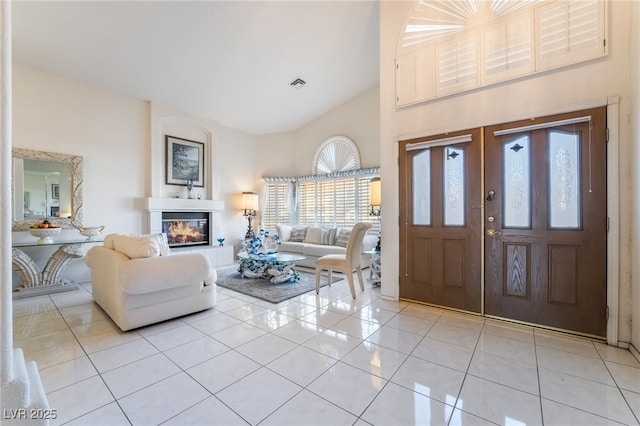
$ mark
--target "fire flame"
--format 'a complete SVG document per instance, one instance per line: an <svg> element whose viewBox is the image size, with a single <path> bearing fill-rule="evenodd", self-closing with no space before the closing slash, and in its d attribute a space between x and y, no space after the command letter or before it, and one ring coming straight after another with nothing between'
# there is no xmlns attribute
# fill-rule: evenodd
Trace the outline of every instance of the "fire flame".
<svg viewBox="0 0 640 426"><path fill-rule="evenodd" d="M169 223L167 232L169 241L180 243L185 243L189 242L200 241L202 237L199 230L191 226L188 221L174 221Z"/></svg>

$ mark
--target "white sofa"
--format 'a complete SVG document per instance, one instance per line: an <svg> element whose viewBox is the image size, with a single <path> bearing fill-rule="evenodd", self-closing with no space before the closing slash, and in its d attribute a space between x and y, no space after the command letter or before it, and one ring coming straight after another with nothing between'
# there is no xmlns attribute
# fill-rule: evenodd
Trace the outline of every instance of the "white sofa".
<svg viewBox="0 0 640 426"><path fill-rule="evenodd" d="M307 226L276 224L277 233L281 241L278 252L283 253L304 255L305 259L295 262L297 266L315 268L315 261L322 256L330 254L345 254L351 228L329 228L317 226ZM363 244L362 263L363 267L368 267L371 255L363 252L373 249L377 243L378 235L366 235Z"/></svg>
<svg viewBox="0 0 640 426"><path fill-rule="evenodd" d="M208 258L201 253L171 254L165 242L160 235L130 236L111 234L105 237L104 245L91 248L88 252L85 260L91 271L92 292L95 301L123 331L204 310L214 306L216 299L216 270L211 266Z"/></svg>

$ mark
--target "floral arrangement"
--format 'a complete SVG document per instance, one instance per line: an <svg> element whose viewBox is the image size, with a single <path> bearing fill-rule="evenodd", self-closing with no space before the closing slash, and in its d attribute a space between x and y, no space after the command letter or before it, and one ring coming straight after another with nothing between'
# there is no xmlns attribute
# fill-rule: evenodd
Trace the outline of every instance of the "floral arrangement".
<svg viewBox="0 0 640 426"><path fill-rule="evenodd" d="M251 255L269 255L277 253L278 245L280 245L281 241L278 234L271 236L268 231L261 229L257 235L245 242L247 252Z"/></svg>

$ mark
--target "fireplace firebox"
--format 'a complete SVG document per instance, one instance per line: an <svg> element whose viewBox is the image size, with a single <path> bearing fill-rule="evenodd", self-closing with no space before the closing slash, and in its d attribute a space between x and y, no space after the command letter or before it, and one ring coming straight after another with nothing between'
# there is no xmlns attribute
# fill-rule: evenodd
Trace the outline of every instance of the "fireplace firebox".
<svg viewBox="0 0 640 426"><path fill-rule="evenodd" d="M169 247L174 248L179 247L205 245L209 245L210 212L162 212L162 232L167 234Z"/></svg>

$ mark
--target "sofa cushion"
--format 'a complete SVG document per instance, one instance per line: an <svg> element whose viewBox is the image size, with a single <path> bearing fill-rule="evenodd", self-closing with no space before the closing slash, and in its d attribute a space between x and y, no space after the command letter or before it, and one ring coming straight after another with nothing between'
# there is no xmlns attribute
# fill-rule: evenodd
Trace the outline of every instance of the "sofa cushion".
<svg viewBox="0 0 640 426"><path fill-rule="evenodd" d="M281 241L289 241L291 238L292 232L292 228L290 225L282 224L276 224L276 231Z"/></svg>
<svg viewBox="0 0 640 426"><path fill-rule="evenodd" d="M330 254L346 254L346 248L333 245L333 246L326 245L312 244L305 244L303 254L307 256L321 257Z"/></svg>
<svg viewBox="0 0 640 426"><path fill-rule="evenodd" d="M280 245L278 249L279 252L296 253L303 254L304 244L305 243L299 242L285 241L280 244Z"/></svg>
<svg viewBox="0 0 640 426"><path fill-rule="evenodd" d="M168 257L142 258L124 262L120 267L119 275L122 291L128 294L145 294L175 288L194 285L198 288L213 277L209 260L203 253L186 253L173 255Z"/></svg>
<svg viewBox="0 0 640 426"><path fill-rule="evenodd" d="M160 256L160 247L156 241L145 237L135 237L123 235L118 235L113 238L113 242L114 250L124 254L131 259L147 258Z"/></svg>
<svg viewBox="0 0 640 426"><path fill-rule="evenodd" d="M295 242L303 242L306 234L307 226L296 225L292 227L292 229L291 238L288 240Z"/></svg>
<svg viewBox="0 0 640 426"><path fill-rule="evenodd" d="M335 245L338 246L342 247L346 247L348 243L351 233L351 228L339 228L337 238Z"/></svg>
<svg viewBox="0 0 640 426"><path fill-rule="evenodd" d="M326 245L334 245L336 241L337 235L337 228L323 228L321 236L321 244Z"/></svg>
<svg viewBox="0 0 640 426"><path fill-rule="evenodd" d="M309 226L307 229L305 237L303 241L304 243L317 244L321 244L322 227L318 226Z"/></svg>

